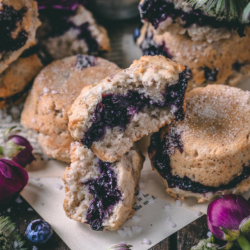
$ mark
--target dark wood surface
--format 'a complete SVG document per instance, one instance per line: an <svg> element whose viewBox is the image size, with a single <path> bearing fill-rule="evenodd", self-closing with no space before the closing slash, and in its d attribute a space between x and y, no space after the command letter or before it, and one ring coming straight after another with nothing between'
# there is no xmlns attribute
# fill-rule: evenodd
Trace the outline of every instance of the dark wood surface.
<svg viewBox="0 0 250 250"><path fill-rule="evenodd" d="M181 230L154 246L149 249L152 250L190 250L191 247L197 244L199 240L203 238L207 238L207 234L208 230L206 222L206 216L202 216L194 222L190 224ZM23 202L18 203L14 200L9 204L5 206L0 205L0 216L9 216L13 222L15 222L17 226L16 228L25 239L25 231L29 223L34 220L41 218L29 205L25 200L21 198ZM55 250L70 250L63 241L58 235L54 234L50 241L45 245L38 247L38 249ZM26 246L29 250L33 248L34 244L26 240ZM105 249L92 249L95 250L107 250Z"/></svg>

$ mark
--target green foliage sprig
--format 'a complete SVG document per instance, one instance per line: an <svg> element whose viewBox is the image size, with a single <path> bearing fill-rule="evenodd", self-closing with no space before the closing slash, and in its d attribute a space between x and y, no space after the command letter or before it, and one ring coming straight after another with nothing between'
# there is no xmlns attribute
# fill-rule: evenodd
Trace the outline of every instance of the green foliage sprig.
<svg viewBox="0 0 250 250"><path fill-rule="evenodd" d="M188 0L189 4L190 3L196 8L202 9L204 12L210 15L218 17L220 19L225 18L223 19L232 20L239 20L243 22L244 23L249 23L250 19L250 0Z"/></svg>
<svg viewBox="0 0 250 250"><path fill-rule="evenodd" d="M11 222L9 217L2 217L4 216L0 217L0 249L3 250L27 250L27 248L23 248L25 241L23 241L21 237L18 233L19 232L15 232L15 224Z"/></svg>

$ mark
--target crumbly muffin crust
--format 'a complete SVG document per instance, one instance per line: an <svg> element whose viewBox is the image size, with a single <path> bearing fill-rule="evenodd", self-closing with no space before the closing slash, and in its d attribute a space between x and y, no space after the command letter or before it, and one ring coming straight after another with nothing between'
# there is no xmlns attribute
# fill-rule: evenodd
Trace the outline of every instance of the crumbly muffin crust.
<svg viewBox="0 0 250 250"><path fill-rule="evenodd" d="M40 60L36 54L35 54L25 58L20 58L10 64L8 68L0 74L0 109L8 105L14 103L18 103L19 99L26 95L27 90L31 87L31 82L40 71L44 67Z"/></svg>
<svg viewBox="0 0 250 250"><path fill-rule="evenodd" d="M68 130L68 117L67 113L75 99L77 98L83 88L89 85L97 83L108 75L119 69L118 66L104 59L91 56L80 55L76 56L73 56L59 60L53 62L42 70L35 80L31 91L25 102L21 118L21 123L25 128L32 129L41 134L38 141L40 146L45 153L53 158L68 162L70 162L70 143L73 141Z"/></svg>
<svg viewBox="0 0 250 250"><path fill-rule="evenodd" d="M69 129L73 138L78 141L89 140L89 133L96 136L96 133L89 132L97 126L96 121L98 122L100 116L98 112L102 112L103 116L103 122L99 124L107 123L109 124L99 128L97 133L102 132L102 136L88 145L101 160L106 161L113 162L120 159L133 145L133 143L149 133L158 131L161 127L177 118L175 112L181 111L182 114L185 109L185 94L186 88L185 67L173 62L165 57L159 56L152 57L150 56L144 56L139 60L135 60L131 66L127 69L119 71L103 80L96 85L88 89L84 89L74 103L69 112ZM118 105L125 105L122 110L127 109L124 112L130 116L127 124L123 124L112 127L114 122L107 121L113 119L114 116L119 115L119 111L112 111L106 115L106 111L102 107L111 109ZM170 100L165 100L164 93L169 94L168 88L174 88L176 84L180 87L178 90L183 92L179 93L173 94L178 100L178 107L175 105L163 106L153 106L153 103L163 103ZM126 95L133 95L138 96L132 100L142 98L140 103L148 98L150 101L147 107L137 112L133 104L127 104ZM117 97L116 104L105 105L100 102ZM183 90L179 85L180 75L183 77L181 82ZM117 123L126 118L115 118ZM118 103L121 98L125 98L122 104Z"/></svg>
<svg viewBox="0 0 250 250"><path fill-rule="evenodd" d="M137 41L137 43L145 53L162 54L181 64L186 66L191 70L192 76L189 82L188 89L208 84L222 84L234 86L250 75L250 49L248 45L250 41L250 28L246 26L246 36L241 38L236 34L232 36L229 40L226 39L215 42L209 43L205 41L192 41L187 35L173 35L167 31L162 35L157 35L151 25L146 24L142 27L140 36Z"/></svg>

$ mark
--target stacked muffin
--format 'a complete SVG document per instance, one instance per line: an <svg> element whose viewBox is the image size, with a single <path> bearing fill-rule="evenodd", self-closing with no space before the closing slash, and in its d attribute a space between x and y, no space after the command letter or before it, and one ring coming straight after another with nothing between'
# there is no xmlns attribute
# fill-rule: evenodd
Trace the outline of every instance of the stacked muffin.
<svg viewBox="0 0 250 250"><path fill-rule="evenodd" d="M35 80L32 90L25 103L21 118L21 122L24 127L33 129L39 133L39 144L44 152L50 156L71 163L64 176L66 198L64 202L64 208L68 217L81 222L89 224L93 230L101 230L105 229L114 230L124 223L127 218L133 215L134 192L138 182L144 159L141 153L134 147L134 143L150 133L156 132L166 124L183 119L185 110L185 99L187 84L185 67L162 56L146 56L133 63L128 69L119 70L115 64L103 59L87 55L77 55L55 61L43 69Z"/></svg>
<svg viewBox="0 0 250 250"><path fill-rule="evenodd" d="M141 0L139 7L141 18L144 23L137 41L144 55L163 55L188 67L191 74L191 78L189 82L189 89L199 86L209 84L220 84L235 85L250 74L250 28L236 19L229 21L205 14L201 9L194 9L187 1L179 0Z"/></svg>
<svg viewBox="0 0 250 250"><path fill-rule="evenodd" d="M109 51L110 47L108 35L105 28L97 24L91 12L86 9L86 0L64 1L52 1L38 0L39 12L39 16L42 22L42 24L37 33L37 37L46 53L53 59L60 59L69 56L79 54L86 54L97 55L101 52Z"/></svg>
<svg viewBox="0 0 250 250"><path fill-rule="evenodd" d="M0 32L1 36L0 43L0 109L10 104L15 104L24 98L25 94L30 87L32 79L36 76L43 66L37 55L33 53L33 49L28 49L35 45L35 34L40 22L38 18L38 14L37 3L32 0L2 0L0 3Z"/></svg>

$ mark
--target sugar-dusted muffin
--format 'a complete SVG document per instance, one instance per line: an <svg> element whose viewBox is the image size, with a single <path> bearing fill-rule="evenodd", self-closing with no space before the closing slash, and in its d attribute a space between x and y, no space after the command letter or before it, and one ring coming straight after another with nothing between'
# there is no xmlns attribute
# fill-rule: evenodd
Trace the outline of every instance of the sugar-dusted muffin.
<svg viewBox="0 0 250 250"><path fill-rule="evenodd" d="M38 17L37 1L32 0L0 0L0 73L4 71L8 67L10 63L16 60L22 53L26 49L35 44L35 36L37 28L40 24Z"/></svg>
<svg viewBox="0 0 250 250"><path fill-rule="evenodd" d="M144 56L139 60L135 60L131 66L127 69L118 71L92 87L83 90L72 106L69 112L69 129L73 138L81 142L93 151L101 160L112 162L119 160L133 145L133 143L149 133L158 131L160 127L173 121L182 119L185 108L185 96L187 83L185 67L170 60L162 56Z"/></svg>
<svg viewBox="0 0 250 250"><path fill-rule="evenodd" d="M37 36L46 52L54 59L60 59L69 56L79 54L85 54L98 55L100 52L109 51L110 47L108 35L105 28L97 24L91 12L82 5L78 5L78 8L66 10L65 9L45 8L44 10L40 10L40 14L42 22L42 26L38 30Z"/></svg>
<svg viewBox="0 0 250 250"><path fill-rule="evenodd" d="M67 162L70 162L70 144L73 140L68 130L68 117L67 113L72 104L81 92L82 89L87 86L98 82L107 76L119 69L117 65L104 59L86 55L77 55L58 60L53 62L42 70L35 80L31 91L25 103L21 118L21 122L24 127L28 129L33 129L39 133L38 142L44 153L53 158Z"/></svg>
<svg viewBox="0 0 250 250"><path fill-rule="evenodd" d="M250 76L250 49L249 45L250 41L250 27L246 27L245 32L246 36L241 38L236 34L229 39L221 40L217 42L208 43L207 41L193 41L186 35L174 35L166 31L163 35L157 35L151 25L146 24L142 27L140 36L137 40L137 43L140 47L143 53L147 55L163 55L185 66L189 69L192 77L189 82L188 89L208 84L222 84L234 86L245 78Z"/></svg>
<svg viewBox="0 0 250 250"><path fill-rule="evenodd" d="M89 224L92 229L97 231L106 230L115 230L125 222L127 218L131 217L134 212L133 208L135 188L138 182L143 164L144 158L140 152L134 149L132 149L121 158L121 160L113 163L103 162L90 150L78 142L73 142L71 148L71 163L70 167L66 169L63 179L65 184L65 192L64 209L68 217L80 222Z"/></svg>
<svg viewBox="0 0 250 250"><path fill-rule="evenodd" d="M0 108L7 107L5 106L16 104L25 98L30 87L31 89L32 81L40 71L44 67L37 55L34 54L27 57L21 57L15 61L10 64L8 68L3 71L0 75Z"/></svg>
<svg viewBox="0 0 250 250"><path fill-rule="evenodd" d="M158 132L152 135L149 150L149 155L153 168L160 174L169 194L174 197L180 199L187 197L196 197L200 203L209 200L216 196L228 193L238 194L247 191L250 187L250 153L250 92L241 90L233 87L218 85L210 85L204 88L196 88L187 93L186 104L186 112L184 121L164 127Z"/></svg>
<svg viewBox="0 0 250 250"><path fill-rule="evenodd" d="M222 39L227 39L237 34L241 37L244 36L245 25L241 24L238 20L232 20L230 21L219 17L212 11L208 14L204 13L201 9L194 9L189 1L183 0L141 0L139 7L141 18L143 22L147 22L152 24L156 30L157 34L162 34L167 31L173 34L177 34L181 35L185 34L194 41L200 41L204 40L209 42L218 41Z"/></svg>

